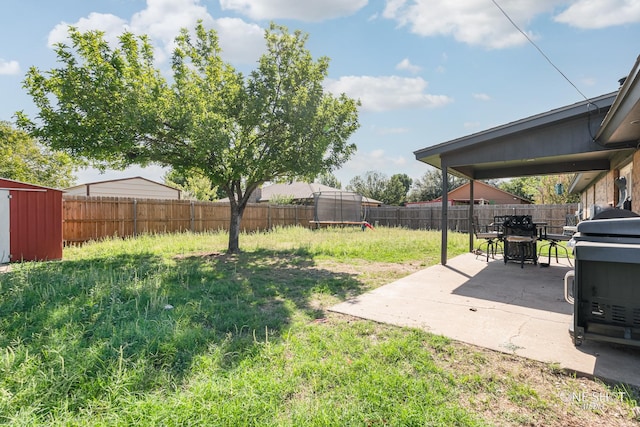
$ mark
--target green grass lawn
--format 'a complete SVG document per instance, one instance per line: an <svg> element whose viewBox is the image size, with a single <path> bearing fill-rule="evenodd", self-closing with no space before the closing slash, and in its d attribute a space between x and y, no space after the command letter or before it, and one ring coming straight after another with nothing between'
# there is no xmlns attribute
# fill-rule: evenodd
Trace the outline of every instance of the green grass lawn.
<svg viewBox="0 0 640 427"><path fill-rule="evenodd" d="M344 426L507 425L564 422L561 415L598 417L593 411L582 412L561 400L561 390L574 392L573 380L550 367L534 367L545 378L554 378L559 386L543 392L537 379L524 376L520 359L481 351L417 329L400 328L329 313L327 307L439 261L440 233L381 228L364 232L357 229L310 230L297 227L241 236L242 255L224 255L228 236L223 233L170 235L108 240L65 249L63 262L14 264L12 272L0 276L0 423L11 425L199 426L204 425ZM450 233L450 257L468 251L468 235ZM604 415L621 410L620 420L629 421L630 392L626 402L602 409Z"/></svg>

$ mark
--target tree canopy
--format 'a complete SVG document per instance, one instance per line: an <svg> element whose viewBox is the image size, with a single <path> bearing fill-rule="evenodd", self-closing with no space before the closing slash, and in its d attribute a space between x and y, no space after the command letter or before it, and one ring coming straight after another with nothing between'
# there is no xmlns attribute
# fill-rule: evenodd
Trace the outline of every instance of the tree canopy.
<svg viewBox="0 0 640 427"><path fill-rule="evenodd" d="M226 197L225 195L220 192L218 187L212 185L210 179L202 175L197 171L193 171L189 173L180 173L175 170L171 170L165 174L163 178L166 185L182 190L182 198L203 201L214 201Z"/></svg>
<svg viewBox="0 0 640 427"><path fill-rule="evenodd" d="M420 178L415 181L407 199L413 202L434 200L442 196L442 171L439 169L432 169L427 172ZM464 179L448 174L448 192L466 183Z"/></svg>
<svg viewBox="0 0 640 427"><path fill-rule="evenodd" d="M318 177L316 178L316 182L336 189L342 189L342 183L338 180L336 176L329 172L325 172Z"/></svg>
<svg viewBox="0 0 640 427"><path fill-rule="evenodd" d="M344 95L336 96L325 92L322 84L328 73L329 58L324 57L314 60L305 46L308 36L298 31L291 33L284 27L272 24L265 34L267 51L247 78L223 60L216 32L206 29L200 21L192 34L184 28L177 37L172 59L172 81L167 81L155 66L152 45L147 37L126 32L120 36L118 48L111 48L100 31L81 32L72 27L68 28L71 45L57 44L56 52L60 66L44 73L32 66L23 83L40 111L35 121L18 112L19 124L50 147L84 159L99 167L115 168L153 163L170 167L183 175L197 171L230 198L229 252L238 252L240 223L251 193L263 183L280 179L312 179L324 172L336 169L350 158L357 148L348 140L358 127L358 102Z"/></svg>
<svg viewBox="0 0 640 427"><path fill-rule="evenodd" d="M571 194L567 192L573 179L574 174L560 174L556 175L518 177L498 184L501 189L533 201L537 204L560 204L575 203L579 202L580 198L579 194Z"/></svg>
<svg viewBox="0 0 640 427"><path fill-rule="evenodd" d="M74 184L74 173L78 165L71 157L64 153L49 150L22 130L16 129L8 122L0 121L0 177L55 188L65 188Z"/></svg>
<svg viewBox="0 0 640 427"><path fill-rule="evenodd" d="M406 201L406 197L413 180L407 174L395 174L390 178L381 172L373 171L368 171L362 176L357 176L352 179L347 187L348 190L353 191L369 198L380 201L388 205L403 205Z"/></svg>

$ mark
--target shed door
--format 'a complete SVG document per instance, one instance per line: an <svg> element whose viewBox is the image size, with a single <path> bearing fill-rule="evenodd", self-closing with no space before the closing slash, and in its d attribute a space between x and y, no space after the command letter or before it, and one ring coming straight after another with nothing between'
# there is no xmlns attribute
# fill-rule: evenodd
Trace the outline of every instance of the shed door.
<svg viewBox="0 0 640 427"><path fill-rule="evenodd" d="M0 190L0 263L8 263L10 260L10 219L9 215L10 209L9 205L10 201L10 194L8 190Z"/></svg>

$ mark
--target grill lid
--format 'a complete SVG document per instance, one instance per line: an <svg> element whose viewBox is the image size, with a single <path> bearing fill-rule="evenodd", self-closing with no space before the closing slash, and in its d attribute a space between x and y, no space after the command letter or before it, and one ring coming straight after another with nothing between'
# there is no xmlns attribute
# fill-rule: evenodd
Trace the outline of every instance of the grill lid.
<svg viewBox="0 0 640 427"><path fill-rule="evenodd" d="M616 236L634 238L640 239L640 217L634 217L630 218L620 218L610 219L592 220L580 222L577 227L577 231L581 234L579 235L584 238L590 235L601 236Z"/></svg>

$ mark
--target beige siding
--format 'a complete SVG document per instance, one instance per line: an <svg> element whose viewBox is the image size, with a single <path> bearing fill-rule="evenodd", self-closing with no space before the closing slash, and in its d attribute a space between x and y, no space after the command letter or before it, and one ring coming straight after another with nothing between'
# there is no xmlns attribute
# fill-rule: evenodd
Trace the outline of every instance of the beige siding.
<svg viewBox="0 0 640 427"><path fill-rule="evenodd" d="M78 185L80 186L76 186L65 189L64 192L65 195L80 196L86 196L86 185Z"/></svg>
<svg viewBox="0 0 640 427"><path fill-rule="evenodd" d="M122 197L142 199L171 199L175 200L180 198L180 191L152 181L141 178L132 178L128 179L116 180L91 183L69 188L65 190L67 195L89 196L112 197Z"/></svg>

